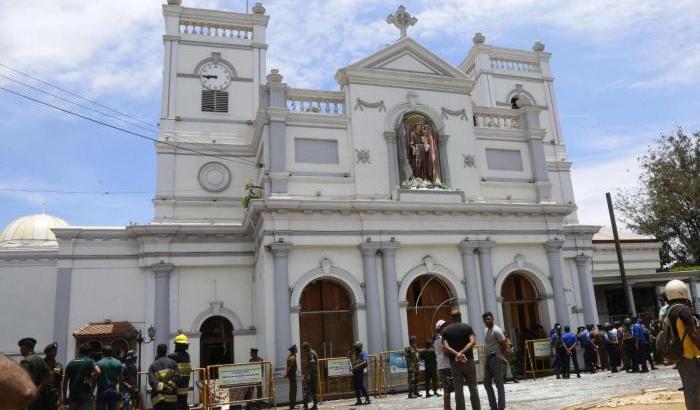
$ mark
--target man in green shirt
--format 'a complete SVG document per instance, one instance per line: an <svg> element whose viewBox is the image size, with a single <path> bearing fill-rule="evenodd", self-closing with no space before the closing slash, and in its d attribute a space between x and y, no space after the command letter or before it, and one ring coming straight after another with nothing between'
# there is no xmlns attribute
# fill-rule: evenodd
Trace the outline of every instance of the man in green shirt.
<svg viewBox="0 0 700 410"><path fill-rule="evenodd" d="M105 346L103 349L103 358L96 363L101 372L97 384L96 410L116 410L118 405L119 395L117 387L122 379L124 367L120 361L113 357L113 350L111 346Z"/></svg>
<svg viewBox="0 0 700 410"><path fill-rule="evenodd" d="M35 385L39 393L42 391L48 382L48 367L42 358L34 352L34 348L37 342L34 338L28 337L22 339L17 343L20 348L20 352L23 357L20 364L27 372ZM40 394L36 398L27 408L29 410L40 410L43 406L43 401Z"/></svg>
<svg viewBox="0 0 700 410"><path fill-rule="evenodd" d="M92 399L93 385L100 375L101 370L89 356L91 349L89 345L84 344L79 347L79 357L71 361L66 367L62 388L65 404L69 405L71 410L92 410ZM69 396L67 390L70 385Z"/></svg>

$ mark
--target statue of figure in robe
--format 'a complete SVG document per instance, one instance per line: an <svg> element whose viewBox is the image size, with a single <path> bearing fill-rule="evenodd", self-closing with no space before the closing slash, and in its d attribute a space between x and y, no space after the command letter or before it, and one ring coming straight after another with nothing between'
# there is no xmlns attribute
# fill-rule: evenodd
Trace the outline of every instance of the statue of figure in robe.
<svg viewBox="0 0 700 410"><path fill-rule="evenodd" d="M405 138L400 143L404 144L403 150L399 153L405 155L405 159L402 176L405 182L413 177L432 184L437 184L441 183L437 137L433 126L429 120L424 116L420 114L410 114L404 119L401 132L399 134Z"/></svg>

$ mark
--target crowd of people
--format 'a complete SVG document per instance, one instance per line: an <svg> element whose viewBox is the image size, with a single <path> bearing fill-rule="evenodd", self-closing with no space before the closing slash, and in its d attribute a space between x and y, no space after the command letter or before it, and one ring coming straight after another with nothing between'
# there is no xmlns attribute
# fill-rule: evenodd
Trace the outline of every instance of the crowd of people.
<svg viewBox="0 0 700 410"><path fill-rule="evenodd" d="M570 379L571 364L577 377L581 377L577 349L583 349L584 371L592 373L599 371L644 373L667 361L675 362L682 382L686 407L691 410L700 410L700 324L693 312L689 289L682 281L673 280L666 285L665 294L667 301L658 318L647 325L631 318L611 324L580 326L575 333L568 325L555 324L548 337L553 351L556 378ZM78 356L64 367L56 361L57 344L53 343L44 348L44 358L35 353L36 340L28 336L18 342L23 359L19 365L0 355L0 408L26 408L30 410L55 410L65 404L72 410L92 410L94 401L96 410L116 410L119 402L125 410L139 407L139 386L135 352L130 350L122 360L115 358L111 346L105 346L100 353L101 358L94 360L94 352L88 344L79 346ZM451 311L451 321L439 320L435 323L435 337L424 342L424 348L419 350L415 336L409 336L409 346L405 348L409 399L421 397L418 380L420 359L424 364L424 386L427 397L438 396L438 380L441 386L444 410L451 410L451 394L455 393L455 410L465 410L464 385L468 389L471 409L480 409L475 358L476 336L471 325L462 322L458 309ZM156 357L148 370L152 406L158 410L187 410L191 368L187 337L183 333L174 339L174 352L169 355L167 344L158 344ZM515 349L500 327L494 323L494 315L487 311L482 317L484 324L483 383L491 410L501 410L506 408L505 368ZM308 342L303 342L300 355L304 409L317 410L318 356ZM360 342L355 342L349 356L357 406L371 403L364 381L369 356ZM289 381L289 408L296 408L297 346L293 344L290 348L285 376ZM251 404L262 397L262 385L256 388L248 388L244 399ZM263 362L256 349L251 349L251 362Z"/></svg>

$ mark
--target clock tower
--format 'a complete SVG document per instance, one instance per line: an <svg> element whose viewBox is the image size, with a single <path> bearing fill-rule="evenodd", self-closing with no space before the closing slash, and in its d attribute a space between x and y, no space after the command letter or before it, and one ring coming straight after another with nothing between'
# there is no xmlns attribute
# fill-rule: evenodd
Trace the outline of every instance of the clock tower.
<svg viewBox="0 0 700 410"><path fill-rule="evenodd" d="M162 7L165 21L163 83L159 140L156 144L157 158L157 186L154 201L155 211L154 222L222 222L235 223L242 219L241 199L244 193L244 185L259 172L258 142L254 136L254 121L259 103L261 81L264 81L266 70L266 30L269 19L261 3L256 3L250 14L183 7L179 0L170 0Z"/></svg>

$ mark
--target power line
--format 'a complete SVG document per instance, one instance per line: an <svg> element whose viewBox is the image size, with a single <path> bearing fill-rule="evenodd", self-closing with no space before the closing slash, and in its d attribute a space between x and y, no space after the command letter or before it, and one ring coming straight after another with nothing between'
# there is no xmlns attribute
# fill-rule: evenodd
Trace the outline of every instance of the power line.
<svg viewBox="0 0 700 410"><path fill-rule="evenodd" d="M0 89L5 91L32 101L55 109L98 124L144 139L170 146L176 148L206 156L218 158L223 160L246 165L254 165L258 167L262 167L262 164L236 157L228 158L208 153L185 147L165 141L163 141L123 128L92 118L40 100L12 90L1 86ZM239 161L234 161L235 159Z"/></svg>
<svg viewBox="0 0 700 410"><path fill-rule="evenodd" d="M0 65L6 69L22 75L40 83L44 84L68 94L118 114L133 121L127 121L122 118L95 109L49 92L33 86L11 77L0 74L0 76L14 82L43 93L97 113L129 125L135 126L144 130L152 132L161 132L193 144L197 144L198 142L178 134L174 131L164 129L159 126L141 120L129 114L123 112L82 96L76 93L52 84L39 78L12 67L0 61ZM260 163L236 156L232 156L250 164L261 167ZM140 123L152 128L152 130L132 122L134 121ZM205 149L215 157L214 150ZM203 154L205 152L195 151Z"/></svg>
<svg viewBox="0 0 700 410"><path fill-rule="evenodd" d="M157 196L160 195L171 194L175 193L175 190L171 191L93 191L71 190L50 190L42 189L20 188L0 188L0 192L27 193L39 193L58 194L81 195L131 195L152 194ZM199 192L202 190L179 190L178 188L177 192ZM235 188L240 188L245 186L232 186Z"/></svg>

